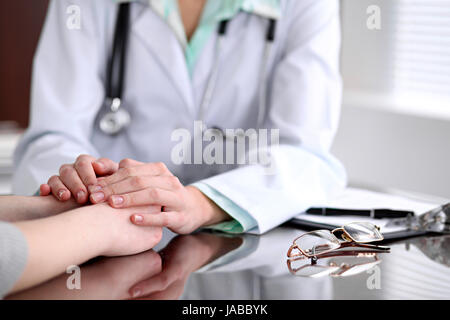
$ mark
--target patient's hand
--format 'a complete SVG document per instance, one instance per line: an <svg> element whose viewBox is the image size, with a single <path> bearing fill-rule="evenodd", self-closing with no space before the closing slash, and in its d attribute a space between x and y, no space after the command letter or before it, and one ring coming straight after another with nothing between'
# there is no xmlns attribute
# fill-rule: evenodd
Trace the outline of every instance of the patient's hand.
<svg viewBox="0 0 450 320"><path fill-rule="evenodd" d="M162 239L162 228L158 227L146 227L142 228L131 223L129 216L135 213L151 214L160 209L152 206L140 207L135 207L123 209L115 209L106 204L98 204L100 205L87 206L78 210L84 210L85 216L91 222L86 222L86 227L98 232L98 241L104 242L102 250L98 255L107 256L118 256L136 254L153 248Z"/></svg>
<svg viewBox="0 0 450 320"><path fill-rule="evenodd" d="M135 254L151 249L162 239L162 228L152 227L139 227L131 223L129 215L135 213L151 214L155 209L151 207L136 207L119 210L112 208L106 204L86 206L45 218L18 222L14 225L20 229L26 240L28 249L27 263L21 276L14 286L11 292L16 292L47 280L61 273L70 265L78 265L98 256L118 256Z"/></svg>
<svg viewBox="0 0 450 320"><path fill-rule="evenodd" d="M40 196L46 196L51 194L59 200L62 201L66 201L73 198L80 204L88 203L89 197L88 188L96 184L98 176L102 176L109 175L117 171L119 165L110 159L102 158L98 159L88 155L80 155L73 164L65 164L60 167L59 171L59 175L52 176L47 183L40 186Z"/></svg>
<svg viewBox="0 0 450 320"><path fill-rule="evenodd" d="M0 198L0 206L2 210L0 212L0 221L6 221L13 222L37 219L52 216L81 206L73 200L61 202L50 196L46 197L14 196L4 196Z"/></svg>

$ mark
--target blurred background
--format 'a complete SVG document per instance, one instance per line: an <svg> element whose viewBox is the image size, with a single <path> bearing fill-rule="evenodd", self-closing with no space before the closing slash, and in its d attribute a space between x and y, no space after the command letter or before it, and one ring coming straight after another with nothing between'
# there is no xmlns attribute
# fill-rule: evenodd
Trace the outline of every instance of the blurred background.
<svg viewBox="0 0 450 320"><path fill-rule="evenodd" d="M344 81L344 92L341 123L332 151L347 167L350 185L383 190L400 190L450 199L450 0L341 0L342 28L342 73ZM47 0L0 1L0 87L0 194L9 194L12 169L12 153L21 134L28 124L31 69L32 60L46 12ZM368 28L367 22L373 12L367 12L367 8L377 6L381 12L379 29Z"/></svg>

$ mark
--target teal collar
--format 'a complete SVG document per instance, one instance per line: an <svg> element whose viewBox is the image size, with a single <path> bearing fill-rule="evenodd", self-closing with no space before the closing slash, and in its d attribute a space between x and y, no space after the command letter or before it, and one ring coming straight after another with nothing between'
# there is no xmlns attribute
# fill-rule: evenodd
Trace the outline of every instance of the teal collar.
<svg viewBox="0 0 450 320"><path fill-rule="evenodd" d="M228 19L232 17L240 10L250 13L260 15L268 18L279 19L281 14L280 0L215 0L210 2L214 2L215 9L218 9L218 17L222 19ZM163 9L164 14L168 15L170 10L177 7L177 0L112 0L118 3L129 2L136 2L147 3L153 7L155 6Z"/></svg>
<svg viewBox="0 0 450 320"><path fill-rule="evenodd" d="M211 34L217 27L217 23L223 20L231 19L240 11L265 17L266 18L279 19L281 16L281 9L280 0L208 0L203 10L202 16L194 34L188 43L183 24L179 13L177 0L113 0L117 2L147 2L153 10L166 21L173 31L176 37L185 51L186 61L189 72L192 76L196 61L209 38Z"/></svg>

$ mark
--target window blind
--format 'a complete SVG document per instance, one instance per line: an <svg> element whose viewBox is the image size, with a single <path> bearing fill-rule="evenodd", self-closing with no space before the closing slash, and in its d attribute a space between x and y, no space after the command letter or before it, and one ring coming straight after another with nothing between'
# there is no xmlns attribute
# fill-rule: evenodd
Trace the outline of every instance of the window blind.
<svg viewBox="0 0 450 320"><path fill-rule="evenodd" d="M343 0L343 75L347 90L353 98L364 99L370 97L385 108L409 110L423 114L431 114L450 118L450 0ZM378 5L381 10L381 30L368 30L365 21L368 16L366 10L369 5ZM359 17L363 16L364 21Z"/></svg>
<svg viewBox="0 0 450 320"><path fill-rule="evenodd" d="M393 10L393 39L394 43L392 55L394 60L393 66L394 86L394 91L403 94L412 93L440 98L446 98L450 104L450 0L397 0Z"/></svg>

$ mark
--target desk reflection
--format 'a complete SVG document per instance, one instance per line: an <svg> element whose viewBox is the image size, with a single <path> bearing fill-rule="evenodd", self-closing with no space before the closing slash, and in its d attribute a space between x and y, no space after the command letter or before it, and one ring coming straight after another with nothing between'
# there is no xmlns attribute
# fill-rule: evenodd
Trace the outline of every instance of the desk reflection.
<svg viewBox="0 0 450 320"><path fill-rule="evenodd" d="M172 236L163 239L159 252L151 250L137 255L113 258L98 258L81 266L81 290L68 289L67 282L71 275L65 273L54 279L35 287L8 297L8 299L204 299L362 299L381 299L421 298L450 299L449 237L418 238L390 244L391 253L385 253L374 261L356 261L357 268L349 268L349 261L337 261L335 265L346 270L346 277L301 277L291 274L286 263L286 252L293 239L304 231L287 228L278 228L262 236L246 235L231 236L219 233L204 232L183 236ZM367 285L367 280L373 275L368 269L371 263L380 270L381 286L379 290L372 290Z"/></svg>
<svg viewBox="0 0 450 320"><path fill-rule="evenodd" d="M178 236L171 240L167 246L159 252L151 250L137 255L111 258L98 258L83 265L80 269L81 281L81 289L69 289L67 284L70 274L63 274L43 284L10 296L6 299L126 299L178 299L183 292L184 285L189 275L193 272L209 262L226 253L239 247L242 242L240 238L219 236L207 233L199 233L194 235Z"/></svg>

